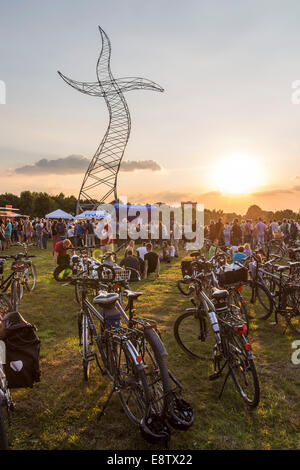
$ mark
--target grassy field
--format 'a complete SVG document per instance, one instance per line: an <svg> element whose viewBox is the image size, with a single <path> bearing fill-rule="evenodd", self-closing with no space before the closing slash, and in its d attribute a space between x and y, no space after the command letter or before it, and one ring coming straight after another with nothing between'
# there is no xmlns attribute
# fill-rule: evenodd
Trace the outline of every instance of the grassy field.
<svg viewBox="0 0 300 470"><path fill-rule="evenodd" d="M160 278L140 282L138 289L145 293L136 304L140 314L157 320L169 354L167 360L170 369L184 386L184 398L194 406L195 424L186 432L173 430L170 444L170 449L300 449L299 421L300 413L300 367L291 363L292 341L297 338L289 331L283 336L283 324L274 327L269 325L269 321L251 324L251 339L261 386L261 401L259 407L252 411L247 408L229 380L221 400L217 399L223 380L210 382L208 376L210 372L207 365L189 358L179 348L173 336L173 324L176 318L189 304L189 300L180 295L176 287L176 280L180 278L180 259L162 267ZM84 382L78 345L77 330L77 315L78 305L75 301L73 288L60 285L53 279L51 251L32 249L38 271L38 283L35 291L24 296L20 310L26 320L36 325L41 342L41 361L42 379L33 389L13 390L13 396L16 406L9 435L11 449L160 449L143 441L138 430L128 420L122 409L118 397L114 396L102 420L98 423L96 417L110 390L111 384L107 377L102 377L93 364L89 384Z"/></svg>

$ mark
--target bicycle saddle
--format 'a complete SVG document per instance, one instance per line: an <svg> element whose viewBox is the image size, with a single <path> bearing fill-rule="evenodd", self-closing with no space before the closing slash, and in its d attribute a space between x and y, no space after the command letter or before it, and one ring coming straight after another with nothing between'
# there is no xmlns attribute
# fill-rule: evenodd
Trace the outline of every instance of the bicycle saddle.
<svg viewBox="0 0 300 470"><path fill-rule="evenodd" d="M119 297L120 296L116 293L109 293L105 291L100 291L98 295L93 299L93 303L95 304L106 305L113 304Z"/></svg>
<svg viewBox="0 0 300 470"><path fill-rule="evenodd" d="M289 262L289 266L292 267L300 267L300 261L295 261L297 262Z"/></svg>
<svg viewBox="0 0 300 470"><path fill-rule="evenodd" d="M125 290L124 291L124 295L128 297L129 298L137 299L141 294L142 296L142 292L135 292L127 289Z"/></svg>
<svg viewBox="0 0 300 470"><path fill-rule="evenodd" d="M215 288L213 293L212 294L212 298L218 300L216 299L220 299L228 296L228 291L226 290L222 290Z"/></svg>
<svg viewBox="0 0 300 470"><path fill-rule="evenodd" d="M278 272L283 272L287 270L289 270L289 266L279 266L277 269Z"/></svg>
<svg viewBox="0 0 300 470"><path fill-rule="evenodd" d="M193 257L200 257L201 255L202 254L198 251L192 253L190 253L190 256Z"/></svg>

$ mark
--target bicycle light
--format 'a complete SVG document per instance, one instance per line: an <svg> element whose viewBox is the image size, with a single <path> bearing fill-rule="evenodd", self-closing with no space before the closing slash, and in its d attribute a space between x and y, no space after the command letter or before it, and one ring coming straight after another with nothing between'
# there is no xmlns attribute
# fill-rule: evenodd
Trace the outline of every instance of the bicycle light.
<svg viewBox="0 0 300 470"><path fill-rule="evenodd" d="M239 334L243 334L247 332L247 326L246 324L242 324L244 325L240 325L235 327L234 328L235 333Z"/></svg>

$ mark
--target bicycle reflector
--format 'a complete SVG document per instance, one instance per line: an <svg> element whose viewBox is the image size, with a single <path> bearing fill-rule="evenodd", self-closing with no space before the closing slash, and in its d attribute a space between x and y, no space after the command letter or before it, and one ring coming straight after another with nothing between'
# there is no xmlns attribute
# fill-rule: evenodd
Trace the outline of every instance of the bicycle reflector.
<svg viewBox="0 0 300 470"><path fill-rule="evenodd" d="M246 343L244 347L246 351L251 351L252 347L250 343Z"/></svg>
<svg viewBox="0 0 300 470"><path fill-rule="evenodd" d="M247 326L248 325L244 324L242 325L241 325L234 327L234 330L236 334L245 334L247 331Z"/></svg>
<svg viewBox="0 0 300 470"><path fill-rule="evenodd" d="M141 363L142 359L141 355L137 355L139 356L136 356L136 359L138 363Z"/></svg>

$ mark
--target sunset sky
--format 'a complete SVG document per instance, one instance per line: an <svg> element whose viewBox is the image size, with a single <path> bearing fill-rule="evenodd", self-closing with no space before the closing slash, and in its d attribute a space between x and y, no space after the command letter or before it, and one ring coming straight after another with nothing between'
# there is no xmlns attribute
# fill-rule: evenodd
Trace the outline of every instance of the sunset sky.
<svg viewBox="0 0 300 470"><path fill-rule="evenodd" d="M244 212L250 204L258 204L265 210L300 209L300 104L292 104L293 82L300 79L300 2L295 0L226 0L190 0L186 2L159 0L149 2L112 0L106 2L98 0L27 0L22 2L2 2L0 21L0 79L5 82L7 91L6 104L0 106L0 155L1 161L0 192L18 193L25 189L78 195L84 173L105 132L108 121L108 112L103 99L80 94L65 84L57 74L57 70L78 81L96 81L96 64L101 48L100 25L110 37L112 45L111 69L115 77L138 76L153 80L166 90L162 94L143 90L133 91L125 95L131 113L132 130L119 179L118 195L126 195L131 202L163 202L177 203L183 200L194 200L211 209Z"/></svg>

